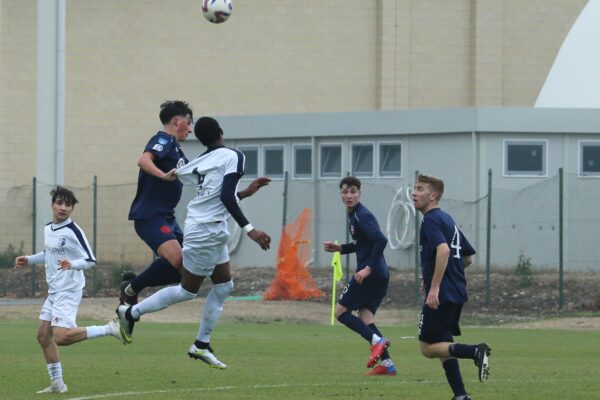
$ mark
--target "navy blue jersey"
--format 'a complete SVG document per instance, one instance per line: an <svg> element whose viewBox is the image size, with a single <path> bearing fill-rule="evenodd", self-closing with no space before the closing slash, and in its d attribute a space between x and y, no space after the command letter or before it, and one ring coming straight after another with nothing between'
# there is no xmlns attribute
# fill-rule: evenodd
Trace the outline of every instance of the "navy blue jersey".
<svg viewBox="0 0 600 400"><path fill-rule="evenodd" d="M438 245L446 243L451 250L445 272L440 285L439 298L439 303L449 302L460 304L465 303L468 298L464 271L465 267L462 257L476 254L474 249L459 229L450 215L438 208L434 208L427 212L424 216L420 231L421 263L424 286L427 294L430 290L435 268L436 250Z"/></svg>
<svg viewBox="0 0 600 400"><path fill-rule="evenodd" d="M375 217L367 208L360 203L348 214L348 222L351 236L354 242L342 245L341 254L356 252L357 260L357 272L368 266L372 269L372 276L385 279L389 278L389 273L387 264L384 257L383 252L387 244L387 239L383 234Z"/></svg>
<svg viewBox="0 0 600 400"><path fill-rule="evenodd" d="M154 176L148 174L140 169L138 177L138 183L136 195L131 206L129 217L130 220L144 220L151 219L156 216L174 217L174 210L181 197L183 184L176 179L172 181L166 181ZM164 132L160 131L151 138L143 151L153 153L155 160L155 165L161 170L166 173L174 168L178 168L184 165L188 162L178 142L175 137Z"/></svg>

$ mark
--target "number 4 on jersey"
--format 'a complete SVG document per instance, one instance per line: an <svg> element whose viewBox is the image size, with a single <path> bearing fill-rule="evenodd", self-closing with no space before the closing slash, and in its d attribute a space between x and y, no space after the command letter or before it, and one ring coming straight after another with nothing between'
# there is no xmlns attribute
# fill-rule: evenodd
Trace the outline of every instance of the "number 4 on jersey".
<svg viewBox="0 0 600 400"><path fill-rule="evenodd" d="M454 229L454 233L451 244L451 248L456 250L456 253L452 255L455 258L461 259L460 252L461 248L460 239L460 233L458 228L455 224Z"/></svg>

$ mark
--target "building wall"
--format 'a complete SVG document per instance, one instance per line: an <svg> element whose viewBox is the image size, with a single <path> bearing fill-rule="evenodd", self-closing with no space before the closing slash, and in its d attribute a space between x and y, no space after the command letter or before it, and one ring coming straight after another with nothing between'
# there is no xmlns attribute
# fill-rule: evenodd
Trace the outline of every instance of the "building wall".
<svg viewBox="0 0 600 400"><path fill-rule="evenodd" d="M110 227L125 219L133 196L137 172L136 161L150 135L160 127L157 115L160 103L167 99L186 99L199 115L253 115L312 112L346 112L428 107L503 106L532 106L562 41L586 2L582 0L430 0L349 0L328 2L284 0L234 1L234 14L226 24L212 25L203 19L198 0L175 0L171 1L67 0L66 24L65 184L88 191L94 176L99 178L102 222ZM21 219L32 211L24 200L17 203L18 212L13 211L15 197L5 197L12 189L29 186L35 172L36 120L36 0L0 0L1 35L0 40L1 139L0 158L0 192L6 200L0 213L0 246L31 237ZM123 248L99 247L101 258L146 261L149 255L130 225L106 236L119 237Z"/></svg>

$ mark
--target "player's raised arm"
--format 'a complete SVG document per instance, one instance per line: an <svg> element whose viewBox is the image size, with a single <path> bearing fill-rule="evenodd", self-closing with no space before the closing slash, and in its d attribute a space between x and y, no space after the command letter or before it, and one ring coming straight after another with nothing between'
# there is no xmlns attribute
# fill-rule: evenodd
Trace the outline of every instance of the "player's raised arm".
<svg viewBox="0 0 600 400"><path fill-rule="evenodd" d="M248 235L254 241L264 250L269 250L271 239L269 235L262 231L256 229L252 226L244 215L237 202L235 192L240 176L238 173L231 173L226 175L223 180L223 184L220 198L227 210L238 224Z"/></svg>
<svg viewBox="0 0 600 400"><path fill-rule="evenodd" d="M267 185L271 182L271 179L266 177L258 177L250 183L250 185L245 189L236 193L239 200L249 197L253 195L261 188Z"/></svg>

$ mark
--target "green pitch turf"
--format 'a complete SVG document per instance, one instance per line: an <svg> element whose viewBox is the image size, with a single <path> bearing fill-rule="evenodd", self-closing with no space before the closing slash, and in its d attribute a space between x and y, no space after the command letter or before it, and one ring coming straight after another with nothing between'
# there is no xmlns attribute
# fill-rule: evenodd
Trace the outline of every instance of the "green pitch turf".
<svg viewBox="0 0 600 400"><path fill-rule="evenodd" d="M358 336L344 327L301 324L256 324L244 323L219 325L213 336L213 345L220 359L230 366L227 370L212 369L202 362L188 358L186 352L196 334L197 324L167 324L141 323L136 326L133 345L123 346L110 336L60 348L65 381L70 389L65 395L48 395L54 399L296 399L451 399L451 394L439 361L426 359L420 355L414 327L381 326L382 331L393 341L390 351L400 373L394 377L367 377L365 365L368 358L368 345ZM487 341L492 347L490 380L482 384L476 379L476 369L471 360L461 360L460 364L467 389L475 399L600 399L600 333L591 331L547 330L516 330L512 329L463 327L461 342L472 343ZM48 386L48 377L41 351L36 341L36 322L5 322L0 323L0 399L24 399L39 398L34 392ZM80 326L88 325L91 321L80 321Z"/></svg>

